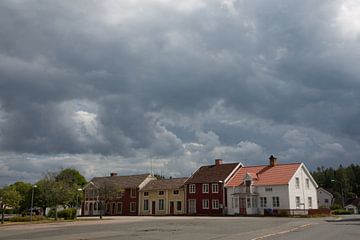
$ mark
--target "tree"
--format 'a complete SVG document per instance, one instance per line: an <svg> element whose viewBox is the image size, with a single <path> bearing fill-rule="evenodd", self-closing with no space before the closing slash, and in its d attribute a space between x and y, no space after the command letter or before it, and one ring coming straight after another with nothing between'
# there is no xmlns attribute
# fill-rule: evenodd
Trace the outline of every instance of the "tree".
<svg viewBox="0 0 360 240"><path fill-rule="evenodd" d="M16 208L18 207L21 200L21 196L16 190L13 186L6 186L1 189L0 190L0 208L2 213L1 216L1 224L5 223L4 222L4 217L5 209L8 208Z"/></svg>
<svg viewBox="0 0 360 240"><path fill-rule="evenodd" d="M10 185L15 188L16 191L20 194L21 198L19 205L19 212L25 214L27 213L31 206L31 195L32 185L29 183L27 183L19 181L20 182L15 182L14 184Z"/></svg>

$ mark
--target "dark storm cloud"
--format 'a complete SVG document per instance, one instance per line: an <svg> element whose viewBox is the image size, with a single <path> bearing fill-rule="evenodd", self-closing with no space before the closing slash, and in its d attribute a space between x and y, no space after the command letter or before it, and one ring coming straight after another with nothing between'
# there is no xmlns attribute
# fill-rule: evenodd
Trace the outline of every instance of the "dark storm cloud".
<svg viewBox="0 0 360 240"><path fill-rule="evenodd" d="M123 165L124 172L146 171L151 158L155 165L172 175L188 174L200 164L211 162L213 158L221 157L230 161L244 161L248 164L264 162L268 154L277 154L286 161L304 161L312 166L340 164L338 158L346 164L357 161L360 153L359 135L360 71L355 63L360 61L359 39L360 27L351 17L360 15L360 5L351 1L317 1L316 7L312 1L208 1L192 0L178 1L145 1L61 1L57 2L39 1L1 1L0 6L0 150L3 156L0 160L0 174L24 172L20 166L26 162L31 170L46 157L54 164L64 158L64 154L70 154L69 161L79 164L81 168L92 167L86 174L101 174L95 170L100 165L110 170Z"/></svg>

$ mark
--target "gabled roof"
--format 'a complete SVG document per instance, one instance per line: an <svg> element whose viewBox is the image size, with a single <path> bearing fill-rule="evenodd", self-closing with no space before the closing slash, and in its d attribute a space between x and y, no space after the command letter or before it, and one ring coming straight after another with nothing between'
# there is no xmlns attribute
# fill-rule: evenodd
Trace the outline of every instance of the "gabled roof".
<svg viewBox="0 0 360 240"><path fill-rule="evenodd" d="M241 167L233 176L226 185L230 187L240 186L240 185L244 184L244 179L247 174L250 174L253 178L253 183L255 186L278 185L285 185L289 183L289 182L301 165L301 163L292 163L288 164L276 164L275 166L271 167L268 165Z"/></svg>
<svg viewBox="0 0 360 240"><path fill-rule="evenodd" d="M351 199L347 201L346 200L345 206L350 205L357 206L355 207L360 207L360 198L355 198Z"/></svg>
<svg viewBox="0 0 360 240"><path fill-rule="evenodd" d="M317 189L318 194L320 192L328 193L326 194L330 195L333 199L333 194L327 190L321 187L320 187L318 188Z"/></svg>
<svg viewBox="0 0 360 240"><path fill-rule="evenodd" d="M180 189L182 186L183 188L184 182L188 179L186 178L174 178L172 179L163 179L150 181L142 190L143 191L159 190L163 190Z"/></svg>
<svg viewBox="0 0 360 240"><path fill-rule="evenodd" d="M198 183L210 183L222 181L225 181L228 176L233 172L233 170L239 166L239 163L222 163L218 165L213 165L203 166L198 169L185 183L185 184Z"/></svg>
<svg viewBox="0 0 360 240"><path fill-rule="evenodd" d="M95 177L89 182L93 182L96 185L110 184L115 185L124 189L129 188L138 188L141 183L148 177L152 175L149 174L142 174L138 175L120 176Z"/></svg>

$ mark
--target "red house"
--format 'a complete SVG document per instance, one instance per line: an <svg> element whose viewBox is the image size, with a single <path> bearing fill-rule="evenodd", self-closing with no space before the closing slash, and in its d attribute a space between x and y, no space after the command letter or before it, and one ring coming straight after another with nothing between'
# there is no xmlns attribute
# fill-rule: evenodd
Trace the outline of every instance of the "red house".
<svg viewBox="0 0 360 240"><path fill-rule="evenodd" d="M134 175L126 176L119 176L115 173L111 173L111 175L107 177L94 177L84 188L84 200L82 204L82 216L105 215L116 215L135 216L139 214L139 208L138 204L139 200L139 191L149 182L156 179L156 178L149 174Z"/></svg>
<svg viewBox="0 0 360 240"><path fill-rule="evenodd" d="M236 171L236 170L242 166L240 163L225 163L220 159L216 159L214 165L203 166L198 169L185 183L186 194L187 210L187 214L198 215L220 215L224 214L224 208L226 208L226 190L224 186L230 178Z"/></svg>

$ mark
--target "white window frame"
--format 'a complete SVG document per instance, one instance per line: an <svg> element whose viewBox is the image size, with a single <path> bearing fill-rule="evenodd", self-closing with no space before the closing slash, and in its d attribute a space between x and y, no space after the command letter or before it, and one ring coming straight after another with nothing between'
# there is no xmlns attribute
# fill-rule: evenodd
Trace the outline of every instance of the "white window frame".
<svg viewBox="0 0 360 240"><path fill-rule="evenodd" d="M202 193L209 193L209 184L202 184Z"/></svg>
<svg viewBox="0 0 360 240"><path fill-rule="evenodd" d="M295 185L296 189L300 189L300 179L301 178L297 177L295 179Z"/></svg>
<svg viewBox="0 0 360 240"><path fill-rule="evenodd" d="M301 199L300 196L296 196L295 198L296 208L300 208L301 203Z"/></svg>
<svg viewBox="0 0 360 240"><path fill-rule="evenodd" d="M219 209L220 205L220 203L218 199L213 199L212 202L212 209Z"/></svg>
<svg viewBox="0 0 360 240"><path fill-rule="evenodd" d="M118 202L117 205L117 212L118 214L122 214L123 203L122 202ZM119 207L120 205L120 209Z"/></svg>
<svg viewBox="0 0 360 240"><path fill-rule="evenodd" d="M309 189L310 187L310 182L308 178L306 178L306 188Z"/></svg>
<svg viewBox="0 0 360 240"><path fill-rule="evenodd" d="M149 192L147 191L143 193L144 198L145 197L149 196Z"/></svg>
<svg viewBox="0 0 360 240"><path fill-rule="evenodd" d="M176 201L176 211L178 212L182 211L182 201ZM179 206L179 202L180 204L180 209L178 208Z"/></svg>
<svg viewBox="0 0 360 240"><path fill-rule="evenodd" d="M165 191L161 190L158 192L159 197L160 196L161 196L165 195Z"/></svg>
<svg viewBox="0 0 360 240"><path fill-rule="evenodd" d="M202 209L209 209L209 199L203 199L202 202Z"/></svg>
<svg viewBox="0 0 360 240"><path fill-rule="evenodd" d="M159 199L158 202L158 210L161 211L165 211L165 200L163 199ZM162 201L162 205L161 203Z"/></svg>
<svg viewBox="0 0 360 240"><path fill-rule="evenodd" d="M136 198L136 189L131 188L130 191L130 197L132 198Z"/></svg>
<svg viewBox="0 0 360 240"><path fill-rule="evenodd" d="M312 197L310 196L308 196L308 208L311 209L312 209L313 204L312 203Z"/></svg>
<svg viewBox="0 0 360 240"><path fill-rule="evenodd" d="M260 207L262 208L266 208L267 206L267 197L260 197Z"/></svg>
<svg viewBox="0 0 360 240"><path fill-rule="evenodd" d="M179 190L173 190L173 195L179 195Z"/></svg>
<svg viewBox="0 0 360 240"><path fill-rule="evenodd" d="M136 202L130 202L130 212L136 212Z"/></svg>
<svg viewBox="0 0 360 240"><path fill-rule="evenodd" d="M189 193L196 193L196 185L194 184L189 184Z"/></svg>
<svg viewBox="0 0 360 240"><path fill-rule="evenodd" d="M149 200L148 199L144 199L143 204L143 210L145 211L149 211Z"/></svg>
<svg viewBox="0 0 360 240"><path fill-rule="evenodd" d="M280 207L280 197L278 196L274 196L272 197L273 203L273 207Z"/></svg>
<svg viewBox="0 0 360 240"><path fill-rule="evenodd" d="M212 193L218 193L219 191L219 185L217 183L213 183L212 186Z"/></svg>

